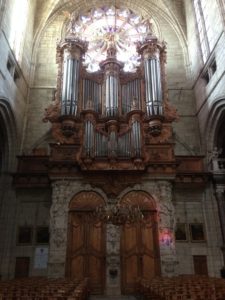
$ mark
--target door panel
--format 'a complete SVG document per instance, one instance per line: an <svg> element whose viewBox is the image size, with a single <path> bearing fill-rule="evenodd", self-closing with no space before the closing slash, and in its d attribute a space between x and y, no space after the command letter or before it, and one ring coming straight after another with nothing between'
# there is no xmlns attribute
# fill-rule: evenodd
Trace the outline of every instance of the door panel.
<svg viewBox="0 0 225 300"><path fill-rule="evenodd" d="M84 257L82 256L77 256L71 259L71 272L69 277L74 278L81 280L84 278L85 278L84 265Z"/></svg>
<svg viewBox="0 0 225 300"><path fill-rule="evenodd" d="M121 237L121 270L122 292L126 294L134 293L137 280L137 278L141 277L150 280L155 276L158 275L158 248L155 242L156 238L155 237L157 231L157 227L153 220L153 216L146 218L146 223L139 223L131 225L124 225L122 230Z"/></svg>
<svg viewBox="0 0 225 300"><path fill-rule="evenodd" d="M207 257L203 255L195 255L194 257L193 255L194 270L196 275L206 275L208 276L207 258Z"/></svg>
<svg viewBox="0 0 225 300"><path fill-rule="evenodd" d="M30 258L28 257L18 257L16 258L15 271L15 278L20 278L27 277L29 276L29 272Z"/></svg>
<svg viewBox="0 0 225 300"><path fill-rule="evenodd" d="M103 224L99 222L95 224L90 213L86 212L77 212L75 211L70 213L69 218L69 227L67 259L67 275L71 278L78 279L82 279L87 277L90 279L90 283L91 293L95 294L99 294L103 293L104 289L105 277L105 229Z"/></svg>

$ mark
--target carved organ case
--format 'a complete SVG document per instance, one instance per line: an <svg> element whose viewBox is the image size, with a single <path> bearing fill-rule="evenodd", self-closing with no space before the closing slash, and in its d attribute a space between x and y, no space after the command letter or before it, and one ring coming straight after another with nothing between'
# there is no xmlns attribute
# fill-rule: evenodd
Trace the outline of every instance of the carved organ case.
<svg viewBox="0 0 225 300"><path fill-rule="evenodd" d="M127 170L143 170L153 160L173 161L172 131L171 122L177 118L176 112L169 104L167 97L167 91L165 71L166 55L166 48L165 43L160 43L152 33L150 22L145 23L145 33L140 40L135 42L136 65L129 69L124 62L119 59L121 47L115 27L102 37L101 44L101 51L105 52L105 56L95 64L96 70L90 70L90 66L85 60L90 47L88 41L84 40L74 32L74 20L71 19L69 32L66 38L57 45L57 54L58 72L57 87L54 103L46 110L45 121L52 121L52 134L58 144L52 145L52 156L57 158L59 150L69 145L74 148L73 160L84 170L106 170L110 169ZM156 146L158 144L164 145L163 158Z"/></svg>

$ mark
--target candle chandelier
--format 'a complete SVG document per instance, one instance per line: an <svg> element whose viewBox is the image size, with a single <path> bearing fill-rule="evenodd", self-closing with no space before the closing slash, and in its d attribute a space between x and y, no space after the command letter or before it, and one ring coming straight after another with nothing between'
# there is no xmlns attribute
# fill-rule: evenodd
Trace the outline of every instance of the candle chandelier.
<svg viewBox="0 0 225 300"><path fill-rule="evenodd" d="M94 212L94 217L98 220L105 223L110 223L114 225L119 226L125 224L131 224L135 223L140 222L144 219L144 216L139 207L140 206L127 206L116 204L118 205L112 206L98 206Z"/></svg>

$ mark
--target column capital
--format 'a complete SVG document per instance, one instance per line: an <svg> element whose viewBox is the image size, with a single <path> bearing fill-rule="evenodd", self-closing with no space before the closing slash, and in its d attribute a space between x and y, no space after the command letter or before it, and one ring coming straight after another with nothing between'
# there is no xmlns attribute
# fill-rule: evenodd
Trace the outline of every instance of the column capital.
<svg viewBox="0 0 225 300"><path fill-rule="evenodd" d="M222 197L223 196L225 200L225 185L216 185L215 188L215 193L217 197Z"/></svg>

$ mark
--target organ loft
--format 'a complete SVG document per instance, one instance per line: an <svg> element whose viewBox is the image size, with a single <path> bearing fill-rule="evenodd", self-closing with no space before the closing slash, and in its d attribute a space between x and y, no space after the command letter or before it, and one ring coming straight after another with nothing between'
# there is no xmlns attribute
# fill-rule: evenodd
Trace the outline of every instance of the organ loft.
<svg viewBox="0 0 225 300"><path fill-rule="evenodd" d="M142 5L108 1L103 5L101 0L89 5L83 1L65 1L48 11L47 4L38 2L29 15L34 17L30 30L34 30L32 47L28 45L31 33L24 35L24 54L32 53L30 60L24 58L20 66L16 57L17 33L8 36L8 45L13 39L6 64L0 70L7 69L8 75L15 83L0 85L2 91L11 86L10 94L18 98L14 104L17 114L15 119L0 98L0 133L9 147L0 142L1 175L0 195L4 195L0 203L0 242L0 262L2 279L33 277L37 276L49 280L72 280L78 289L88 282L88 292L92 295L103 295L107 296L136 295L138 283L143 283L141 292L150 291L148 284L160 277L162 281L185 275L224 276L225 243L224 168L224 113L220 110L223 97L218 95L218 102L210 97L222 91L222 75L219 52L223 35L212 34L208 25L198 34L205 8L213 12L203 0L195 0L193 4L175 0L168 8L163 1L141 1ZM11 150L12 166L5 153L13 143L14 121L17 127L20 143ZM208 47L201 34L208 30L209 34ZM25 67L29 67L23 75L19 72ZM6 26L3 36L7 38L8 30ZM186 26L182 22L184 14L186 18ZM12 14L13 20L19 7ZM26 94L26 103L21 99ZM3 111L8 114L1 118ZM40 26L40 32L34 29ZM213 15L212 20L219 20Z"/></svg>

